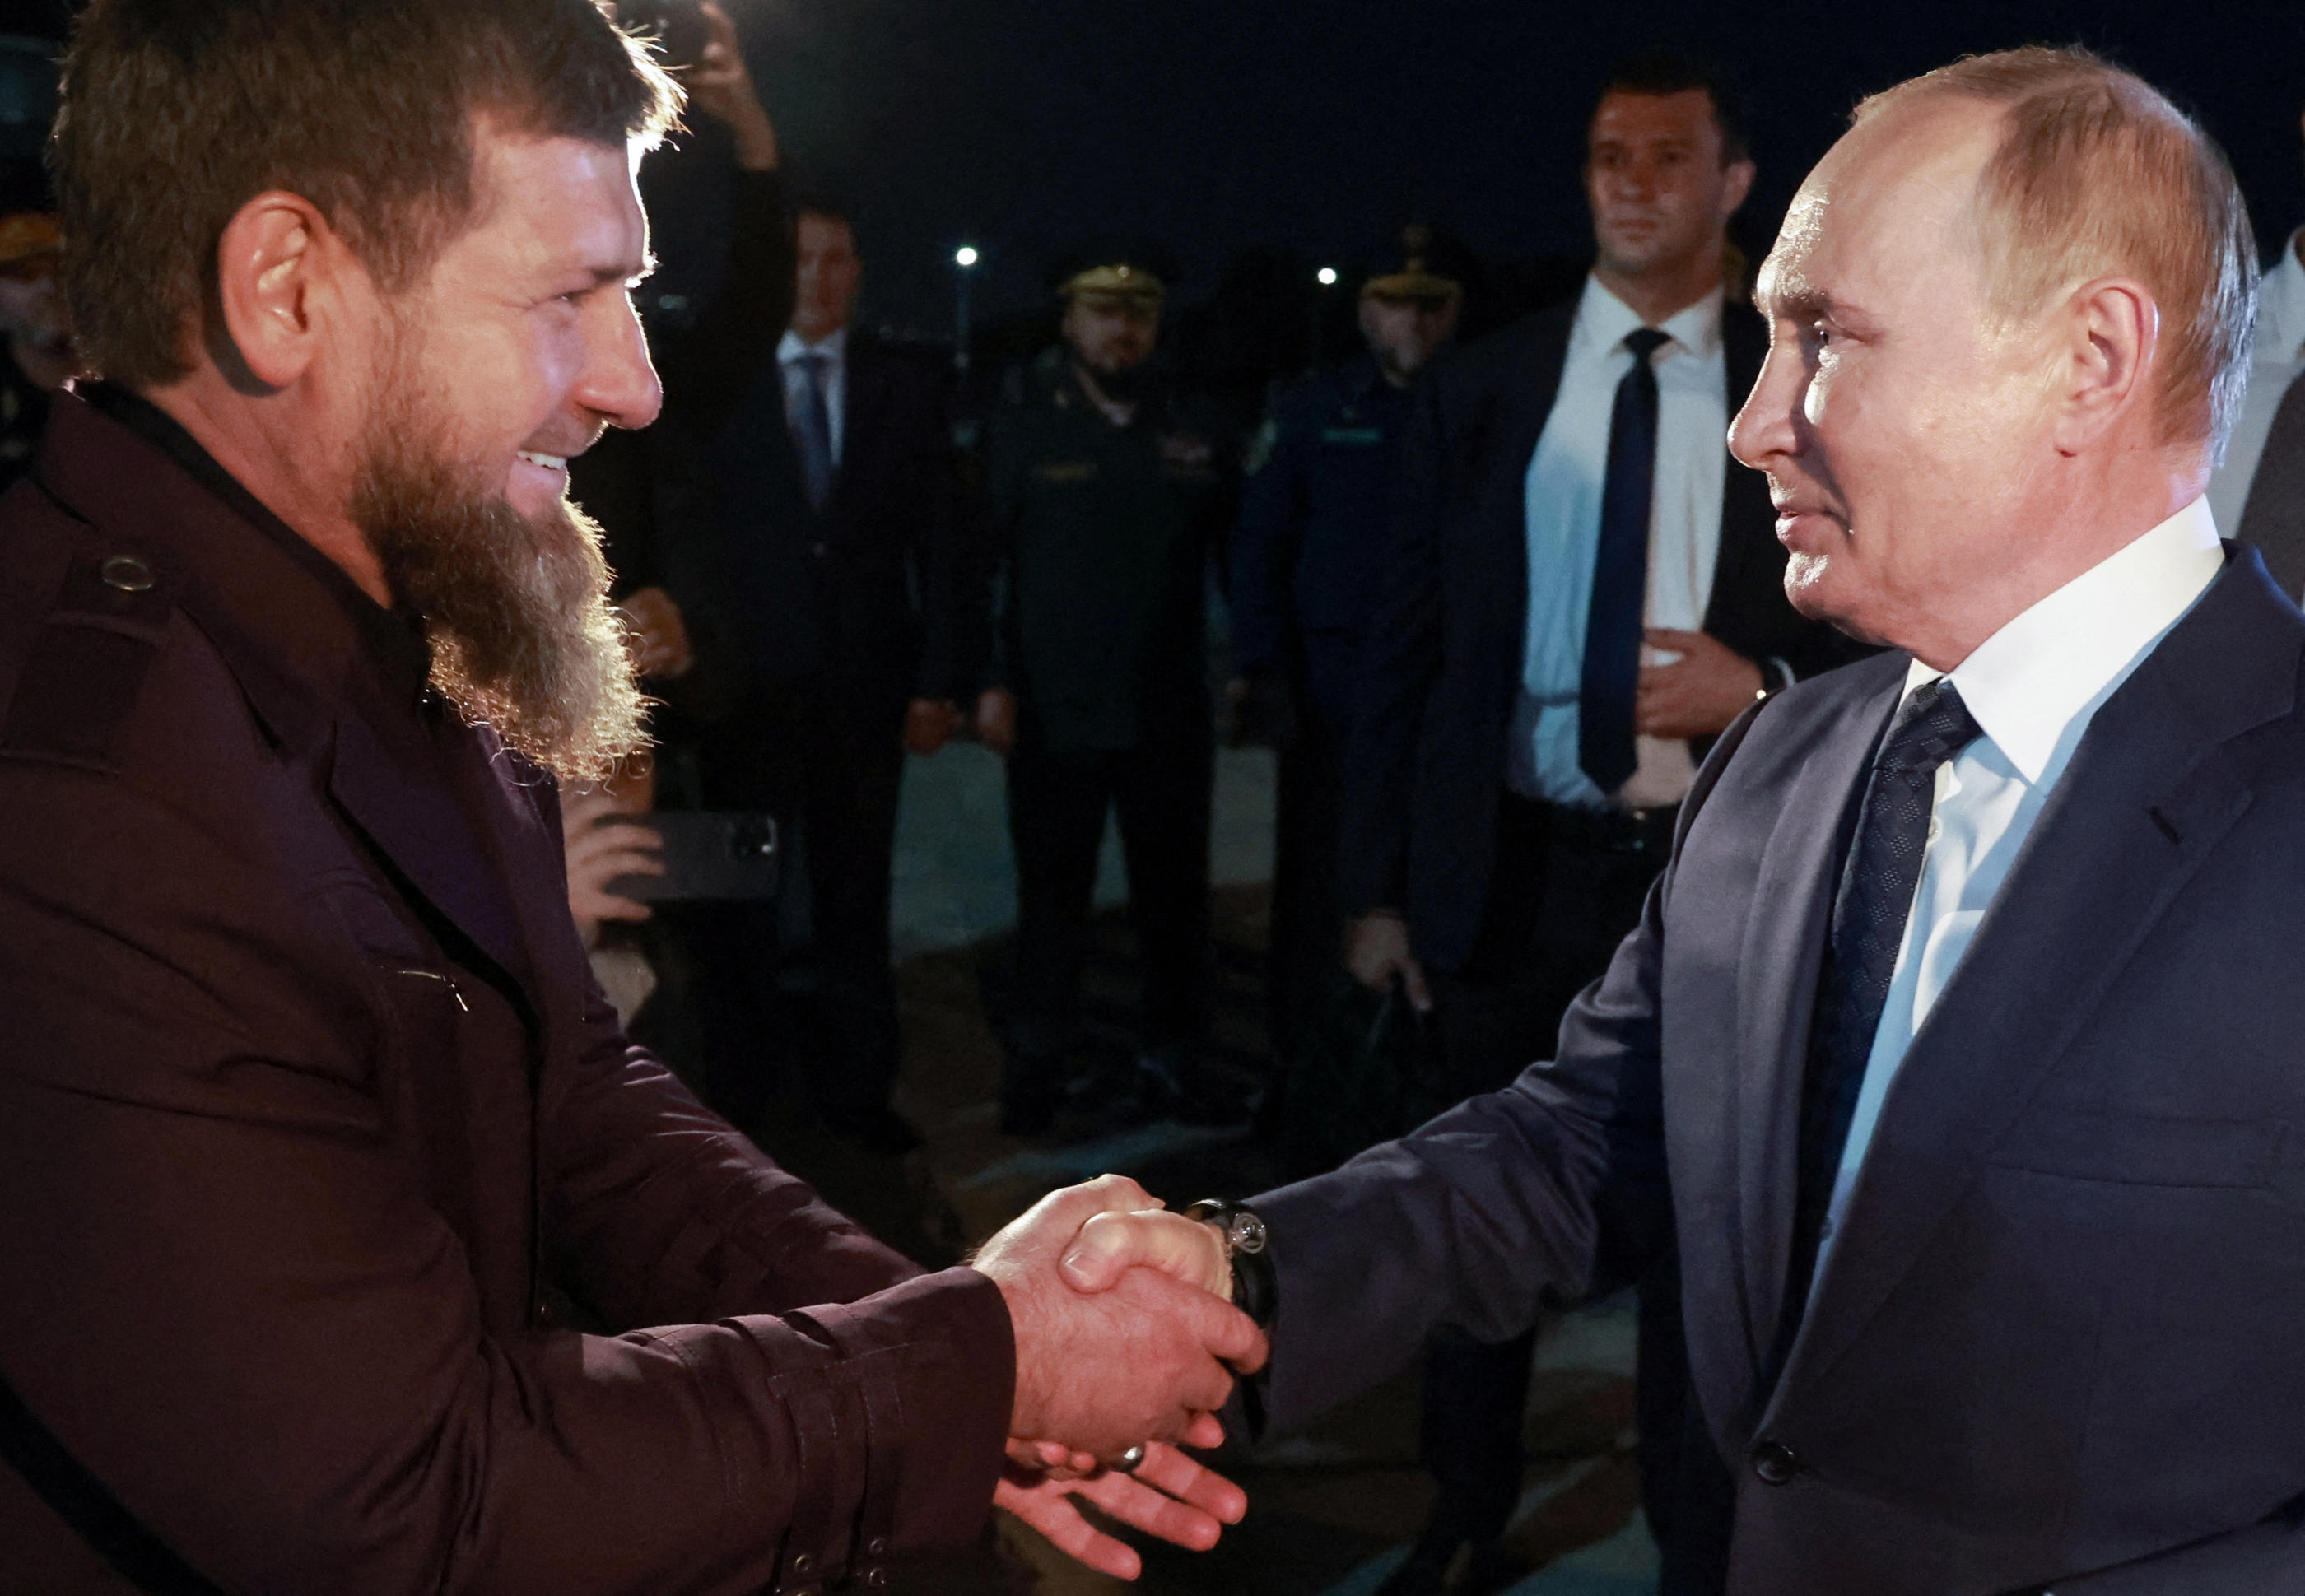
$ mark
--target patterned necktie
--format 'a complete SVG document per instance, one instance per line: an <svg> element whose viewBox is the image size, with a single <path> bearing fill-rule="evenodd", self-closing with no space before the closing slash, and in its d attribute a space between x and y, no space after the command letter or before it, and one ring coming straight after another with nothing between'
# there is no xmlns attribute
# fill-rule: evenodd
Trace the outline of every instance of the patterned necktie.
<svg viewBox="0 0 2305 1596"><path fill-rule="evenodd" d="M2291 382L2276 412L2246 501L2238 532L2239 539L2258 548L2275 583L2293 599L2305 590L2305 371Z"/></svg>
<svg viewBox="0 0 2305 1596"><path fill-rule="evenodd" d="M1949 678L1940 678L1913 692L1901 707L1875 760L1832 914L1829 948L1820 985L1802 1098L1792 1270L1788 1284L1796 1323L1809 1286L1847 1139L1919 881L1934 803L1936 771L1982 734Z"/></svg>
<svg viewBox="0 0 2305 1596"><path fill-rule="evenodd" d="M825 377L829 359L821 352L810 352L800 355L795 361L802 374L800 402L790 424L799 453L808 499L812 508L821 513L829 498L835 468Z"/></svg>
<svg viewBox="0 0 2305 1596"><path fill-rule="evenodd" d="M1634 712L1646 605L1648 552L1660 394L1651 357L1671 338L1656 329L1643 327L1622 340L1635 359L1617 387L1612 411L1593 585L1585 641L1579 698L1579 765L1603 794L1613 794L1632 776L1637 765Z"/></svg>

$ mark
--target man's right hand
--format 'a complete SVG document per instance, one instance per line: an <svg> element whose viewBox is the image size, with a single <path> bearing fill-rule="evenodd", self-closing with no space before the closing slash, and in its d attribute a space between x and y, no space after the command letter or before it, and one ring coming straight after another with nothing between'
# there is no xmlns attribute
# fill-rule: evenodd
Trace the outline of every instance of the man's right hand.
<svg viewBox="0 0 2305 1596"><path fill-rule="evenodd" d="M1263 1337L1245 1313L1208 1292L1152 1269L1135 1269L1106 1290L1092 1295L1076 1289L1060 1266L1089 1219L1099 1213L1157 1210L1161 1205L1130 1180L1110 1176L1050 1195L987 1244L974 1263L1000 1287L1010 1312L1016 1349L1017 1379L1010 1432L1023 1439L1059 1442L1079 1453L1110 1458L1142 1442L1204 1438L1210 1428L1204 1421L1227 1401L1236 1375L1260 1368L1267 1353Z"/></svg>
<svg viewBox="0 0 2305 1596"><path fill-rule="evenodd" d="M1429 1013L1433 1006L1432 992L1421 966L1414 955L1405 920L1398 911L1381 907L1364 915L1349 930L1345 964L1354 979L1365 986L1379 991L1388 990L1397 976L1414 1007L1419 1013Z"/></svg>

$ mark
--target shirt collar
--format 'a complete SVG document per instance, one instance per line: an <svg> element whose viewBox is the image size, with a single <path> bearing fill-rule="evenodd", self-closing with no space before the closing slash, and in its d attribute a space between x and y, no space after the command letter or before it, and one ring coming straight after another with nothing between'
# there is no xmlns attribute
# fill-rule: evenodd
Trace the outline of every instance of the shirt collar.
<svg viewBox="0 0 2305 1596"><path fill-rule="evenodd" d="M1950 674L1977 724L2029 784L2039 785L2072 725L2186 612L2223 568L2223 549L2205 498L2199 498L2007 623ZM1907 693L1944 675L1916 660L1908 673Z"/></svg>
<svg viewBox="0 0 2305 1596"><path fill-rule="evenodd" d="M1576 334L1598 352L1614 352L1629 334L1648 324L1594 275L1588 275L1576 316ZM1661 323L1658 329L1668 335L1680 349L1702 358L1710 358L1719 350L1725 291L1719 287Z"/></svg>
<svg viewBox="0 0 2305 1596"><path fill-rule="evenodd" d="M2265 274L2261 284L2255 348L2260 358L2292 361L2305 356L2305 260L2301 260L2301 251L2305 251L2305 229L2301 229L2285 245L2276 264Z"/></svg>
<svg viewBox="0 0 2305 1596"><path fill-rule="evenodd" d="M778 361L787 364L812 354L822 357L836 365L844 362L849 330L844 326L821 341L812 344L802 339L796 332L788 328L780 341L778 351Z"/></svg>

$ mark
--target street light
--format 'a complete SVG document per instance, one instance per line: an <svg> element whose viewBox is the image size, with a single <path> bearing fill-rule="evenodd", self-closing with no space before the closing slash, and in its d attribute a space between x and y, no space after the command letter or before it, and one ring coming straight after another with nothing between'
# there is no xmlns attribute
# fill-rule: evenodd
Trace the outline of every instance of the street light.
<svg viewBox="0 0 2305 1596"><path fill-rule="evenodd" d="M1333 267L1323 267L1317 271L1316 279L1323 287L1334 286L1339 279L1339 274Z"/></svg>
<svg viewBox="0 0 2305 1596"><path fill-rule="evenodd" d="M956 250L953 258L957 269L956 367L965 376L970 364L971 292L974 269L981 260L980 253L974 246L964 244Z"/></svg>

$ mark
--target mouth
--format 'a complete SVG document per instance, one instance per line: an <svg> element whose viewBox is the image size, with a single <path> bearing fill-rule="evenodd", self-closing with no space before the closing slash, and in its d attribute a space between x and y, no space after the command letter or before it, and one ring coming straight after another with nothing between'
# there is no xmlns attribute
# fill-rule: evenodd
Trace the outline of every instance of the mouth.
<svg viewBox="0 0 2305 1596"><path fill-rule="evenodd" d="M523 450L517 452L517 458L529 464L549 471L565 472L567 469L569 457L547 454L535 451Z"/></svg>

